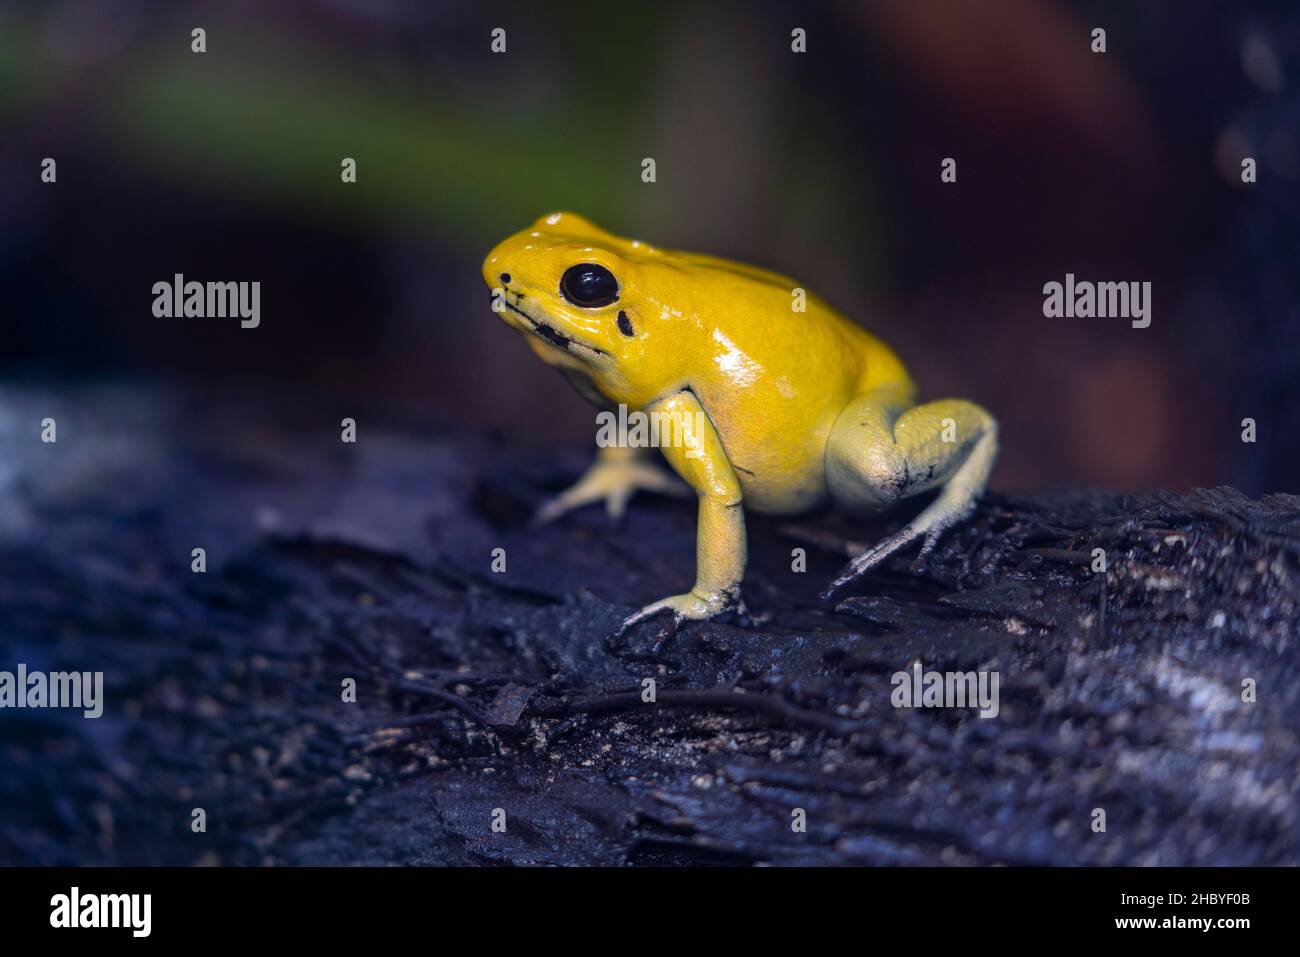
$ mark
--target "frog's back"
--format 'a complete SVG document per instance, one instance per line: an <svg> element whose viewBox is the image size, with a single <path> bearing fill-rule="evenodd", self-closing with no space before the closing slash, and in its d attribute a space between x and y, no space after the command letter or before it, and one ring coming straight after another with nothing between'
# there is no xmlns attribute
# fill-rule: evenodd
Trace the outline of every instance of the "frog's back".
<svg viewBox="0 0 1300 957"><path fill-rule="evenodd" d="M733 465L737 467L748 505L758 511L793 512L814 505L824 496L823 453L829 433L840 413L858 394L882 388L895 388L910 396L911 384L904 367L888 346L814 295L806 293L803 312L793 308L798 282L775 273L706 256L679 254L688 259L697 317L708 337L691 384L719 431Z"/></svg>
<svg viewBox="0 0 1300 957"><path fill-rule="evenodd" d="M802 372L801 378L822 382L835 391L847 389L851 396L880 389L896 389L910 397L914 387L903 363L888 345L789 276L753 266L703 254L675 252L676 256L704 274L711 272L722 277L723 290L712 294L716 302L745 302L743 322L751 328L747 339L773 369L791 364ZM804 290L803 311L794 309L796 289ZM738 288L734 298L726 293L727 278L733 278Z"/></svg>

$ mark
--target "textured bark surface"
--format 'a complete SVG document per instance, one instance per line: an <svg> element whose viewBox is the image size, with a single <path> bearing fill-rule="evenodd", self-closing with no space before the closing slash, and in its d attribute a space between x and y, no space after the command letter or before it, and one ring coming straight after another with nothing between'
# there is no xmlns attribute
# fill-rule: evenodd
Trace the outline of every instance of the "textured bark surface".
<svg viewBox="0 0 1300 957"><path fill-rule="evenodd" d="M691 584L695 510L690 502L639 496L621 527L591 507L538 531L527 526L531 509L578 474L586 454L530 450L423 419L332 408L290 413L274 402L85 389L0 391L0 666L105 671L106 711L98 721L55 710L0 711L0 863L443 864L1300 863L1297 634L1300 594L1300 497L1249 500L1229 489L1178 493L990 495L919 573L902 557L845 592L837 608L814 599L854 546L882 537L916 508L867 524L830 513L779 520L750 516L749 624L690 625L669 637L662 622L610 638L630 609ZM894 709L890 677L919 661L925 670L999 672L1000 714L986 720L970 709ZM358 444L339 443L341 416L358 418ZM44 416L57 418L58 443L38 442ZM207 549L208 573L190 572L191 548ZM1090 571L1092 549L1106 549L1108 574ZM506 549L507 572L490 572L491 550ZM656 679L658 704L641 702L644 678ZM206 809L207 833L190 831L193 808ZM793 548L807 550L807 572L791 571ZM358 684L356 704L340 701L344 678ZM806 834L791 830L794 809L806 812ZM1095 808L1105 809L1106 832L1092 831ZM505 833L491 830L495 808L505 811ZM1243 701L1243 679L1253 679L1256 701Z"/></svg>

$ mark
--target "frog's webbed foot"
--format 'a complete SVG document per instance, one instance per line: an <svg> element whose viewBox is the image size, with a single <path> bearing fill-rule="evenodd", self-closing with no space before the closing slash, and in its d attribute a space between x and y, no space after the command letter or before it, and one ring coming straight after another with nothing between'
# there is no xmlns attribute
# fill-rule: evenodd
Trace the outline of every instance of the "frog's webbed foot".
<svg viewBox="0 0 1300 957"><path fill-rule="evenodd" d="M720 592L709 595L701 595L693 591L682 594L671 596L649 604L625 619L614 637L622 637L631 627L667 612L671 613L672 621L668 634L673 634L688 621L702 621L711 619L732 610L743 611L743 605L735 593Z"/></svg>
<svg viewBox="0 0 1300 957"><path fill-rule="evenodd" d="M577 482L567 490L544 503L533 516L533 525L545 524L576 508L603 501L608 515L618 521L624 516L628 502L637 490L645 490L678 497L686 497L690 491L682 482L652 463L649 456L632 449L610 448L601 450L596 460Z"/></svg>

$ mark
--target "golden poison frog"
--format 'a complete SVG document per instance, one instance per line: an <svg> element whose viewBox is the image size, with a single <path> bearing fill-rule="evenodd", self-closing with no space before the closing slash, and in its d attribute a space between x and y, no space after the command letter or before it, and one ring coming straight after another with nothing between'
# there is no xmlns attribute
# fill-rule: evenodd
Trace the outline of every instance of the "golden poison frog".
<svg viewBox="0 0 1300 957"><path fill-rule="evenodd" d="M662 424L657 449L699 498L696 579L691 591L651 603L626 619L623 629L664 611L681 621L707 619L737 607L747 558L744 507L763 513L794 514L828 500L854 512L879 511L904 498L938 488L939 495L901 530L853 559L822 597L862 574L913 540L923 536L921 558L932 550L942 532L967 516L986 484L997 453L997 423L985 409L960 398L916 404L913 381L891 348L787 277L718 257L664 249L613 235L572 212L550 214L492 248L482 267L497 313L519 332L541 360L561 370L580 392L602 407L632 409ZM587 503L602 502L617 516L637 489L672 493L681 486L652 462L653 448L600 447L595 462L574 486L543 506L538 517L545 522Z"/></svg>

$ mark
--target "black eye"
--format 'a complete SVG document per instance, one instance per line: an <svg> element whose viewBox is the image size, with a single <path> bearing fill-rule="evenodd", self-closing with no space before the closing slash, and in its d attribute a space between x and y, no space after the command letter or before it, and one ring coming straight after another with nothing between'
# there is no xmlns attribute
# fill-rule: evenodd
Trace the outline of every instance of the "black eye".
<svg viewBox="0 0 1300 957"><path fill-rule="evenodd" d="M617 300L619 288L617 281L612 273L601 265L590 263L574 265L566 270L560 281L560 291L567 300L578 306L586 308L594 308L608 305Z"/></svg>

